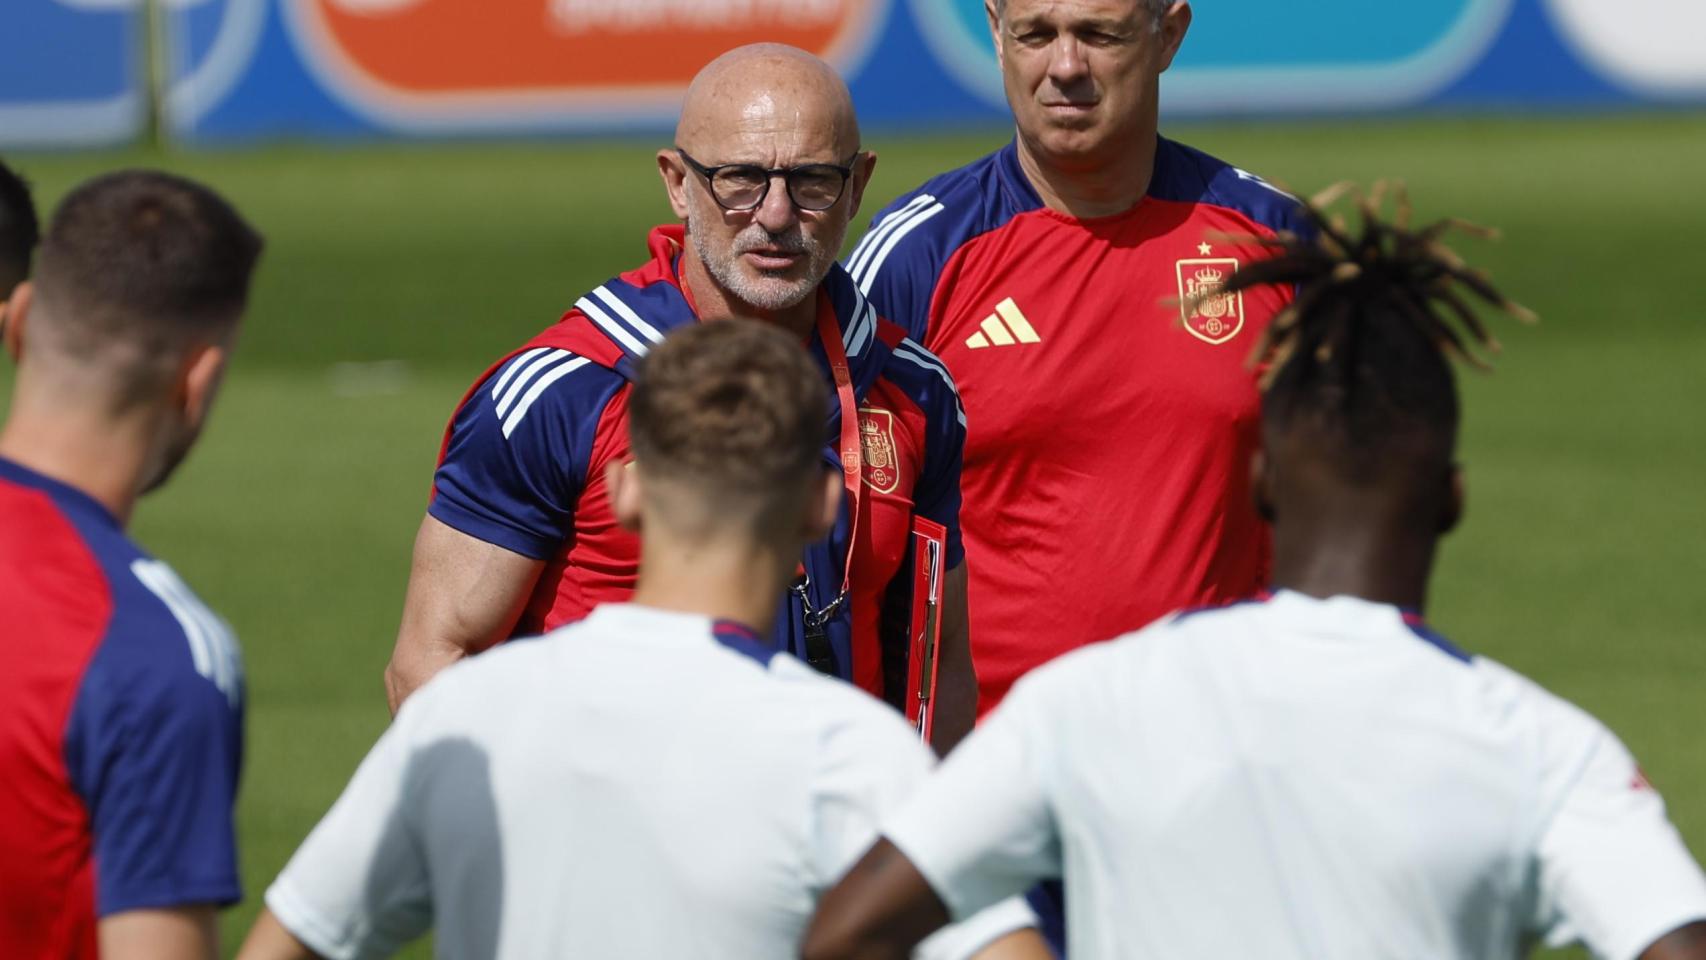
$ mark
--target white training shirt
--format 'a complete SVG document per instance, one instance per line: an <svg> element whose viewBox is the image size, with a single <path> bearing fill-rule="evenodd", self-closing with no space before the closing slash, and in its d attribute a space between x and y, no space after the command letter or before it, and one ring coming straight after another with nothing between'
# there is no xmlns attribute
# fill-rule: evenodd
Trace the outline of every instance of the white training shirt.
<svg viewBox="0 0 1706 960"><path fill-rule="evenodd" d="M1667 932L1706 915L1706 882L1626 748L1596 720L1500 664L1464 655L1396 608L1346 597L1322 600L1284 591L1270 601L1174 617L1136 634L1074 652L1032 673L885 826L884 834L904 852L958 917L1047 877L1064 877L1069 945L1073 959L1162 957L1365 958L1511 958L1536 937L1555 945L1579 939L1601 957L1633 958Z"/></svg>
<svg viewBox="0 0 1706 960"><path fill-rule="evenodd" d="M331 960L386 956L436 924L438 956L454 958L793 957L819 897L875 840L878 816L917 787L933 759L898 713L850 686L821 676L787 655L775 654L738 626L631 605L608 605L545 638L513 642L447 670L410 698L340 797L265 895L272 912L302 943ZM929 956L959 957L1034 919L1016 900L926 943Z"/></svg>

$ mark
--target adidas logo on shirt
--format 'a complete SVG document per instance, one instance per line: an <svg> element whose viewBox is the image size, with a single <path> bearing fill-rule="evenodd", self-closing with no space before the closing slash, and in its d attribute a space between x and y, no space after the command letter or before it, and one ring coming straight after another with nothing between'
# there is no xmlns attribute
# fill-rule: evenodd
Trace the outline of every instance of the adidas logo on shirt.
<svg viewBox="0 0 1706 960"><path fill-rule="evenodd" d="M1041 338L1011 298L1007 298L997 305L994 313L984 319L981 324L981 332L975 333L965 341L967 347L973 349L1039 343Z"/></svg>

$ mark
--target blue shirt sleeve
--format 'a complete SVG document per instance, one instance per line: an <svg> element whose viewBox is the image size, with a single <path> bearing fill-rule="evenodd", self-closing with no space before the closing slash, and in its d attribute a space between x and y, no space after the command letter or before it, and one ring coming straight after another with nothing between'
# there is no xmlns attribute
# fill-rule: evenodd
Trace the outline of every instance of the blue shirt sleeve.
<svg viewBox="0 0 1706 960"><path fill-rule="evenodd" d="M241 899L233 814L243 752L243 689L240 657L229 631L162 562L140 559L131 567L136 579L115 585L113 620L84 677L66 732L66 757L73 781L89 812L95 869L97 913L102 917L125 911L205 904L228 905Z"/></svg>
<svg viewBox="0 0 1706 960"><path fill-rule="evenodd" d="M947 532L947 569L958 567L964 557L959 520L961 501L960 482L966 436L966 419L953 379L946 367L936 356L909 339L896 346L892 361L907 364L923 376L906 378L920 385L916 390L910 390L926 416L925 459L914 492L914 513L943 525Z"/></svg>
<svg viewBox="0 0 1706 960"><path fill-rule="evenodd" d="M576 503L584 486L599 421L608 403L625 383L619 375L564 350L542 347L518 353L479 385L455 415L444 456L436 472L430 515L456 530L538 561L550 559L572 532Z"/></svg>
<svg viewBox="0 0 1706 960"><path fill-rule="evenodd" d="M908 336L918 343L927 343L930 308L942 263L922 226L940 216L943 207L931 197L923 194L911 198L903 197L874 218L868 230L846 262L846 267L879 314L905 329Z"/></svg>

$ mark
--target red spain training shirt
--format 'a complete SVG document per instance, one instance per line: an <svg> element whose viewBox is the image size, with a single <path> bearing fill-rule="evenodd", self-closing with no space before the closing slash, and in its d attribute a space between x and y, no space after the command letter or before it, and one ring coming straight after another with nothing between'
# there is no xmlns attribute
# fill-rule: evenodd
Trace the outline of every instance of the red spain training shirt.
<svg viewBox="0 0 1706 960"><path fill-rule="evenodd" d="M470 536L547 563L516 632L529 634L579 620L600 603L625 601L633 593L639 565L639 538L617 526L604 483L604 465L628 460L627 405L635 362L669 331L699 321L678 273L686 236L678 225L652 231L649 263L596 287L558 322L493 366L469 392L448 428L429 511L438 520ZM914 515L948 528L948 567L961 563L957 523L964 421L952 381L940 363L872 309L838 265L820 286L819 307L842 335L836 351L847 356L863 453L860 518L847 599L825 626L836 674L897 703L904 686L906 639L882 628L896 609L910 609L910 568L905 562ZM852 518L846 497L831 537L809 547L804 558L813 610L826 609L841 587ZM803 602L792 592L780 603L773 645L807 658ZM840 404L833 402L826 428L825 464L839 473ZM807 347L829 381L829 359L820 334Z"/></svg>
<svg viewBox="0 0 1706 960"><path fill-rule="evenodd" d="M1219 283L1265 253L1259 245L1224 238L1304 230L1296 201L1255 177L1187 147L1161 138L1149 194L1127 213L1081 221L1046 208L1020 169L1014 145L924 184L880 213L846 266L876 306L943 360L956 378L968 418L961 521L969 571L973 651L987 713L1020 675L1062 652L1135 629L1178 607L1216 604L1248 595L1266 583L1269 538L1250 501L1249 464L1258 441L1258 392L1246 359L1268 321L1290 297L1273 288L1209 298L1190 311L1175 301Z"/></svg>

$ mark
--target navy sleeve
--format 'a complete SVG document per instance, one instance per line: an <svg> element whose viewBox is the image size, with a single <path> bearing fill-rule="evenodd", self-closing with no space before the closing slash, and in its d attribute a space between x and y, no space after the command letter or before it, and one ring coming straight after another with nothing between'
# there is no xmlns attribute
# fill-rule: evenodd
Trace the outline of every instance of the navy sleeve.
<svg viewBox="0 0 1706 960"><path fill-rule="evenodd" d="M966 434L966 419L953 379L944 364L933 354L908 339L896 346L892 361L910 365L924 376L906 378L921 385L911 392L926 416L925 458L920 476L914 491L914 513L943 525L947 532L947 569L956 568L964 560L959 519L961 500L960 482Z"/></svg>
<svg viewBox="0 0 1706 960"><path fill-rule="evenodd" d="M549 560L572 531L576 503L585 483L597 427L606 406L624 382L619 375L564 350L540 347L517 354L483 381L457 411L443 458L436 473L430 516L463 533L532 559Z"/></svg>
<svg viewBox="0 0 1706 960"><path fill-rule="evenodd" d="M917 343L926 343L934 290L943 265L927 232L919 233L918 229L941 214L944 206L931 195L921 193L911 197L903 197L874 217L869 229L846 262L846 267L880 315L904 328Z"/></svg>
<svg viewBox="0 0 1706 960"><path fill-rule="evenodd" d="M89 813L93 843L97 912L102 917L125 911L208 904L227 905L241 900L233 812L243 753L243 689L241 661L230 632L162 562L142 559L131 564L132 579L114 585L114 617L86 672L66 732L66 758L75 785Z"/></svg>

